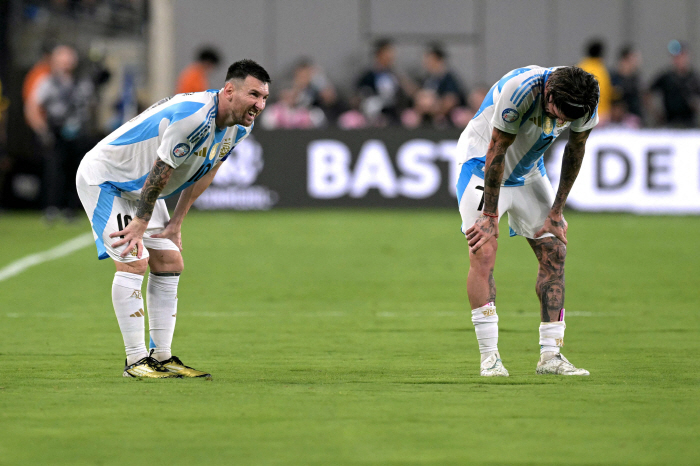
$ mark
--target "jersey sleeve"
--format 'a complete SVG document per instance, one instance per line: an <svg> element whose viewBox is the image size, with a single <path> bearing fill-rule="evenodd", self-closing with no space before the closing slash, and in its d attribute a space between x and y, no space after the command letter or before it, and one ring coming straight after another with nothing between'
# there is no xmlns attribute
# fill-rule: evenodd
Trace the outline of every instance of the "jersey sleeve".
<svg viewBox="0 0 700 466"><path fill-rule="evenodd" d="M197 133L198 128L208 124L204 119L202 112L197 112L190 114L177 113L173 114L170 120L165 119L161 121L161 128L166 124L168 125L162 133L163 135L159 146L157 152L158 157L173 168L178 168L189 156L195 148L196 140L194 139Z"/></svg>
<svg viewBox="0 0 700 466"><path fill-rule="evenodd" d="M570 130L576 132L584 132L589 130L595 127L599 123L598 111L597 106L593 116L590 120L586 121L587 117L585 116L573 121L570 126Z"/></svg>
<svg viewBox="0 0 700 466"><path fill-rule="evenodd" d="M530 109L534 105L539 104L540 100L537 97L539 96L542 79L541 75L529 75L526 73L524 78L518 76L507 81L503 86L498 97L494 102L494 112L491 121L493 127L510 134L517 134L521 125L522 118Z"/></svg>

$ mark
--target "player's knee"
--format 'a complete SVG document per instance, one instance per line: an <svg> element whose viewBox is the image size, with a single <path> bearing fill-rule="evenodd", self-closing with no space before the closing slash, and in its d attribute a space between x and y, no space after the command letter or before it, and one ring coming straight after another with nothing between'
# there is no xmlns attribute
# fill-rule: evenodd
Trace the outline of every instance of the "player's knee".
<svg viewBox="0 0 700 466"><path fill-rule="evenodd" d="M567 250L566 246L563 242L556 238L552 238L552 241L547 243L543 244L543 250L544 254L542 256L543 258L547 258L547 261L552 264L564 264L565 262Z"/></svg>
<svg viewBox="0 0 700 466"><path fill-rule="evenodd" d="M148 268L148 257L140 260L131 262L119 262L115 261L116 268L118 272L126 272L139 275L145 275Z"/></svg>
<svg viewBox="0 0 700 466"><path fill-rule="evenodd" d="M485 244L475 253L470 253L470 263L472 267L481 268L492 270L496 259L497 243L494 239Z"/></svg>

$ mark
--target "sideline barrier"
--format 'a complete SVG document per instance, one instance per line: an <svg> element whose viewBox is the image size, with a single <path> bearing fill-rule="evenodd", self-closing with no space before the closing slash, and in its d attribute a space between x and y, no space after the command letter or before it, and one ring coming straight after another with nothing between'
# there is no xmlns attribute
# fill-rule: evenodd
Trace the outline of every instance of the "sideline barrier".
<svg viewBox="0 0 700 466"><path fill-rule="evenodd" d="M369 207L441 207L456 208L455 184L457 175L456 146L460 131L408 130L394 129L346 131L338 130L284 131L254 131L252 136L240 144L220 169L212 185L194 204L197 209L265 210L276 207L323 207L346 206ZM576 209L590 211L623 211L650 214L700 214L700 131L658 130L598 130L591 132L580 174L569 197L568 205ZM548 154L546 164L549 176L556 188L563 151L567 135L563 135Z"/></svg>

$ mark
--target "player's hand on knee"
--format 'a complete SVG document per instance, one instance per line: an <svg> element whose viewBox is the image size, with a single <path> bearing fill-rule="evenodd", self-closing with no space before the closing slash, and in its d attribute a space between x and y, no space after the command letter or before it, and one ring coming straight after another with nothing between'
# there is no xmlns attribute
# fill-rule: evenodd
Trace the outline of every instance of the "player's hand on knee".
<svg viewBox="0 0 700 466"><path fill-rule="evenodd" d="M181 251L183 250L181 238L181 230L179 226L177 226L169 221L164 229L159 233L151 235L152 238L163 238L170 239L179 249Z"/></svg>
<svg viewBox="0 0 700 466"><path fill-rule="evenodd" d="M120 256L125 257L136 248L137 256L140 259L143 253L143 241L142 239L147 227L148 222L136 216L123 230L109 234L109 238L123 237L110 245L114 248L127 244Z"/></svg>
<svg viewBox="0 0 700 466"><path fill-rule="evenodd" d="M568 228L568 224L561 214L560 219L554 218L551 213L545 221L544 226L535 234L535 238L539 238L546 233L551 233L557 238L565 244L567 244L567 240L566 236Z"/></svg>
<svg viewBox="0 0 700 466"><path fill-rule="evenodd" d="M498 238L499 234L498 227L498 221L497 217L485 216L481 216L465 233L471 252L474 253L477 251L492 237Z"/></svg>

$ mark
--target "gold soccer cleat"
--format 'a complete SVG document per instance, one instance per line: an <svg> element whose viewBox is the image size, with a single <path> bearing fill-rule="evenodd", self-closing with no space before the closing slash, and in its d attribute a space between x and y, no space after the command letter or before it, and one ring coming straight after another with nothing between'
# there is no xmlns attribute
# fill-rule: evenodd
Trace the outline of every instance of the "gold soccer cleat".
<svg viewBox="0 0 700 466"><path fill-rule="evenodd" d="M182 376L167 370L155 359L151 357L145 357L130 365L125 364L125 368L123 374L124 377L138 378L155 378L159 379L166 378L182 378Z"/></svg>
<svg viewBox="0 0 700 466"><path fill-rule="evenodd" d="M181 377L204 378L208 380L212 380L212 375L208 373L194 369L194 368L184 365L180 359L176 356L172 356L172 357L160 363L165 369L171 373L176 374Z"/></svg>

